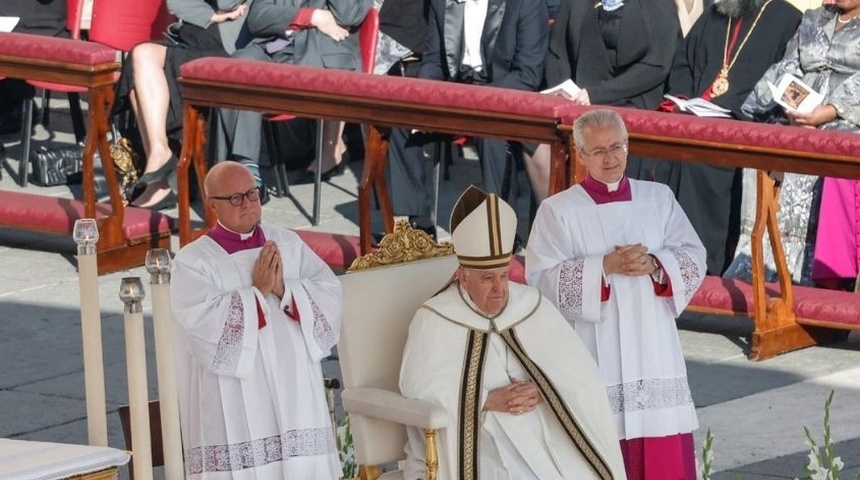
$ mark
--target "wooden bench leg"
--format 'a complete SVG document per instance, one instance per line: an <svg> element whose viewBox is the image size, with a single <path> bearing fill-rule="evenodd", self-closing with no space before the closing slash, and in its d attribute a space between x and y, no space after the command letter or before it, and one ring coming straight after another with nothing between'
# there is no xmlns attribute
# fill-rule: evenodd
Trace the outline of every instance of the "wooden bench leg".
<svg viewBox="0 0 860 480"><path fill-rule="evenodd" d="M752 336L752 346L749 358L753 360L764 360L786 352L818 344L844 339L846 332L806 326L798 324L793 310L794 298L791 274L787 266L779 228L777 215L779 208L779 182L774 177L782 176L777 172L767 172L759 170L757 174L756 218L751 235L755 330ZM766 293L763 242L763 232L767 230L780 286L780 296L776 298L769 298Z"/></svg>
<svg viewBox="0 0 860 480"><path fill-rule="evenodd" d="M387 161L388 141L377 126L370 125L367 129L367 136L364 168L359 187L359 211L360 245L362 254L369 253L372 249L371 200L371 193L375 187L386 233L391 233L393 229L393 211L384 170Z"/></svg>
<svg viewBox="0 0 860 480"><path fill-rule="evenodd" d="M202 196L203 192L202 186L206 171L204 150L205 132L205 121L199 109L186 103L184 110L184 123L182 149L177 169L178 211L180 246L184 246L194 240L197 235L191 229L190 187L189 170L193 164L197 174L199 190ZM206 224L210 225L209 213L204 201Z"/></svg>

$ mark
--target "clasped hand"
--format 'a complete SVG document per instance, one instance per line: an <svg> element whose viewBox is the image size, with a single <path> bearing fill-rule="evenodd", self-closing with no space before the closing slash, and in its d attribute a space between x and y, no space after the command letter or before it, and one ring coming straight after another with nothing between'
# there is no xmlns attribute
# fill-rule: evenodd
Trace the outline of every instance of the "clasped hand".
<svg viewBox="0 0 860 480"><path fill-rule="evenodd" d="M285 288L283 276L283 265L281 256L278 248L274 241L269 240L263 247L254 265L252 273L252 281L254 286L266 297L273 292L278 298L282 298L284 294Z"/></svg>
<svg viewBox="0 0 860 480"><path fill-rule="evenodd" d="M314 9L311 19L311 24L321 32L336 41L341 41L346 39L349 35L349 31L338 25L336 19L330 11L321 9Z"/></svg>
<svg viewBox="0 0 860 480"><path fill-rule="evenodd" d="M638 243L637 244L622 246L615 246L614 251L604 256L603 263L603 269L606 274L620 274L630 276L650 275L656 273L655 258L647 253L647 248Z"/></svg>
<svg viewBox="0 0 860 480"><path fill-rule="evenodd" d="M247 3L242 3L232 10L230 11L221 11L214 13L210 20L214 23L221 23L235 20L241 17L246 13L248 8Z"/></svg>
<svg viewBox="0 0 860 480"><path fill-rule="evenodd" d="M517 415L530 412L534 410L541 399L540 393L534 383L530 381L526 381L514 380L510 385L493 389L488 394L483 409L485 411L492 411L512 414Z"/></svg>

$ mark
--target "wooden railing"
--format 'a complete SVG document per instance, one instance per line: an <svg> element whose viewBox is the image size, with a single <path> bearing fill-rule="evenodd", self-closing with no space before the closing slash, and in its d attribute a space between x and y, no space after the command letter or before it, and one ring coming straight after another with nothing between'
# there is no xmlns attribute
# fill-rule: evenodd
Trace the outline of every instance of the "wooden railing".
<svg viewBox="0 0 860 480"><path fill-rule="evenodd" d="M577 155L570 136L572 121L590 108L575 106L557 97L503 89L274 64L265 64L233 59L200 59L183 66L181 81L185 103L184 149L179 169L180 208L180 243L187 243L203 231L191 231L187 169L193 164L201 180L207 168L202 149L205 127L201 109L207 107L235 108L362 123L369 126L364 170L359 189L359 209L362 253L370 250L370 228L371 194L375 190L386 227L390 232L393 218L384 172L388 145L385 132L392 127L413 128L429 132L454 133L552 144L551 192L558 192L582 177L570 160ZM776 216L778 208L778 189L766 171L784 171L860 179L860 136L840 133L618 108L630 132L631 154L727 166L759 169L757 215L753 233L753 278L748 309L720 308L693 303L690 309L751 315L755 322L751 358L762 359L830 337L833 330L808 325L844 326L858 329L860 322L806 322L795 314L796 297L782 251ZM770 233L771 246L778 258L779 285L771 296L764 281L763 232ZM206 225L214 224L214 215L207 211ZM721 279L709 279L710 284L721 286ZM855 299L843 298L849 304Z"/></svg>

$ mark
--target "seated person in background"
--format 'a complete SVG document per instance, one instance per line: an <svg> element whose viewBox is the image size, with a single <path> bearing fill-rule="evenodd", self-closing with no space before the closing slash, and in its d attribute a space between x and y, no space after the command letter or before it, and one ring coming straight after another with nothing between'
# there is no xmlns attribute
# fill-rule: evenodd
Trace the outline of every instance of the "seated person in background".
<svg viewBox="0 0 860 480"><path fill-rule="evenodd" d="M552 87L570 79L581 89L570 100L581 105L609 105L654 110L660 105L677 44L681 35L676 7L673 0L606 0L595 6L593 0L564 0L551 34L545 69L546 86ZM549 171L551 155L549 144L541 144L530 161L526 162L537 200L542 201L548 193ZM638 168L642 159L635 157L627 168Z"/></svg>
<svg viewBox="0 0 860 480"><path fill-rule="evenodd" d="M532 0L500 0L491 4L479 2L447 2L443 0L430 0L426 44L417 76L426 79L483 85L529 91L536 91L541 83L548 36L548 16L545 2ZM439 139L419 132L411 135L407 130L393 129L390 137L389 158L391 180L390 185L393 211L396 216L409 216L413 226L425 230L436 229L430 220L432 187L428 186L423 145L429 140ZM475 139L481 165L483 190L504 197L503 187L508 160L508 141L495 139Z"/></svg>
<svg viewBox="0 0 860 480"><path fill-rule="evenodd" d="M497 197L470 186L454 206L451 220L452 240L460 265L452 282L419 309L411 323L401 368L400 385L402 395L439 404L449 412L449 427L438 433L440 478L468 480L487 479L625 479L624 468L604 389L588 352L555 308L533 288L509 282L508 275L517 218L512 208ZM422 432L410 428L404 477L408 480L427 478L424 469L425 444Z"/></svg>
<svg viewBox="0 0 860 480"><path fill-rule="evenodd" d="M789 44L784 58L766 71L741 107L742 111L759 121L790 124L804 127L860 133L860 49L860 0L839 0L834 4L805 12L796 34ZM859 212L855 199L860 186L856 180L824 178L820 207L813 200L818 194L818 177L787 173L781 188L779 219L787 261L796 282L808 283L812 280L833 286L854 281L858 273L858 237L860 233ZM775 102L767 83L778 85L784 75L793 75L824 96L823 102L808 113L787 110ZM813 234L814 241L814 262L813 257L813 242L808 241ZM748 203L755 204L753 196Z"/></svg>
<svg viewBox="0 0 860 480"><path fill-rule="evenodd" d="M181 426L187 478L282 480L286 479L331 480L342 476L324 389L321 360L329 355L339 336L342 304L340 282L326 265L293 231L260 225L261 209L258 190L250 172L238 163L226 162L212 167L205 180L206 201L219 221L208 233L182 248L176 256L171 285Z"/></svg>
<svg viewBox="0 0 860 480"><path fill-rule="evenodd" d="M560 309L596 361L609 396L629 480L696 480L693 432L698 425L675 319L681 314L704 278L705 249L668 187L654 182L631 180L624 175L628 137L624 123L615 111L593 110L579 117L574 123L573 136L588 175L583 182L547 199L538 209L526 252L526 279Z"/></svg>
<svg viewBox="0 0 860 480"><path fill-rule="evenodd" d="M800 12L784 0L720 0L708 9L696 22L687 37L679 44L668 80L668 92L673 95L688 98L701 97L730 110L735 117L742 118L740 107L757 81L770 65L782 58L788 40L794 35L801 16ZM655 165L655 170L645 177L669 184L705 246L708 253L708 275L721 275L731 260L738 240L741 185L740 169L696 163L664 160Z"/></svg>
<svg viewBox="0 0 860 480"><path fill-rule="evenodd" d="M12 32L51 36L69 37L69 33L66 28L67 18L67 4L65 0L3 0L0 4L0 16L19 17L19 21ZM12 134L20 132L22 125L22 101L34 96L34 88L23 80L17 79L0 79L0 134ZM0 143L0 153L4 149Z"/></svg>
<svg viewBox="0 0 860 480"><path fill-rule="evenodd" d="M134 112L146 156L144 171L137 183L130 205L158 210L175 206L176 198L169 180L176 167L178 158L171 149L168 136L179 136L182 127L183 109L181 94L177 80L181 65L194 59L209 56L227 56L248 41L241 35L249 0L167 0L168 10L180 20L170 28L175 28L175 39L143 43L133 47L129 59L124 62L122 74L117 86L118 112L130 105Z"/></svg>
<svg viewBox="0 0 860 480"><path fill-rule="evenodd" d="M254 39L245 47L234 54L235 58L350 70L361 70L361 59L357 31L372 4L372 0L315 0L308 2L300 2L292 0L255 0L248 13L247 26ZM262 115L258 112L221 109L221 116L228 158L245 164L255 175L260 186L259 161L261 146ZM345 147L340 140L341 122L324 122L323 134L323 164L339 164ZM325 176L337 175L343 170L334 170Z"/></svg>
<svg viewBox="0 0 860 480"><path fill-rule="evenodd" d="M375 8L379 9L380 32L373 74L384 75L392 72L393 67L400 66L396 74L407 76L406 65L401 61L422 52L426 38L427 30L426 12L429 5L428 0L374 0ZM412 72L408 76L415 76L417 68ZM418 61L410 62L417 67Z"/></svg>

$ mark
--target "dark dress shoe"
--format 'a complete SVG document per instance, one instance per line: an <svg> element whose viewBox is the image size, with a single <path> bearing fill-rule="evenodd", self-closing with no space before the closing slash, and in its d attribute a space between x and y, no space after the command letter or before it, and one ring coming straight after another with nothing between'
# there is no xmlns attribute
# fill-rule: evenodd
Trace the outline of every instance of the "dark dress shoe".
<svg viewBox="0 0 860 480"><path fill-rule="evenodd" d="M304 170L295 177L291 183L291 185L296 185L311 184L315 182L315 172L308 170Z"/></svg>
<svg viewBox="0 0 860 480"><path fill-rule="evenodd" d="M348 162L344 158L341 162L330 169L322 173L322 181L330 181L334 177L343 175L345 171Z"/></svg>
<svg viewBox="0 0 860 480"><path fill-rule="evenodd" d="M346 169L347 161L343 159L341 162L328 170L322 173L321 177L321 181L326 182L330 181L334 177L343 175ZM310 170L306 170L297 175L292 183L293 185L310 184L315 182L315 171Z"/></svg>

